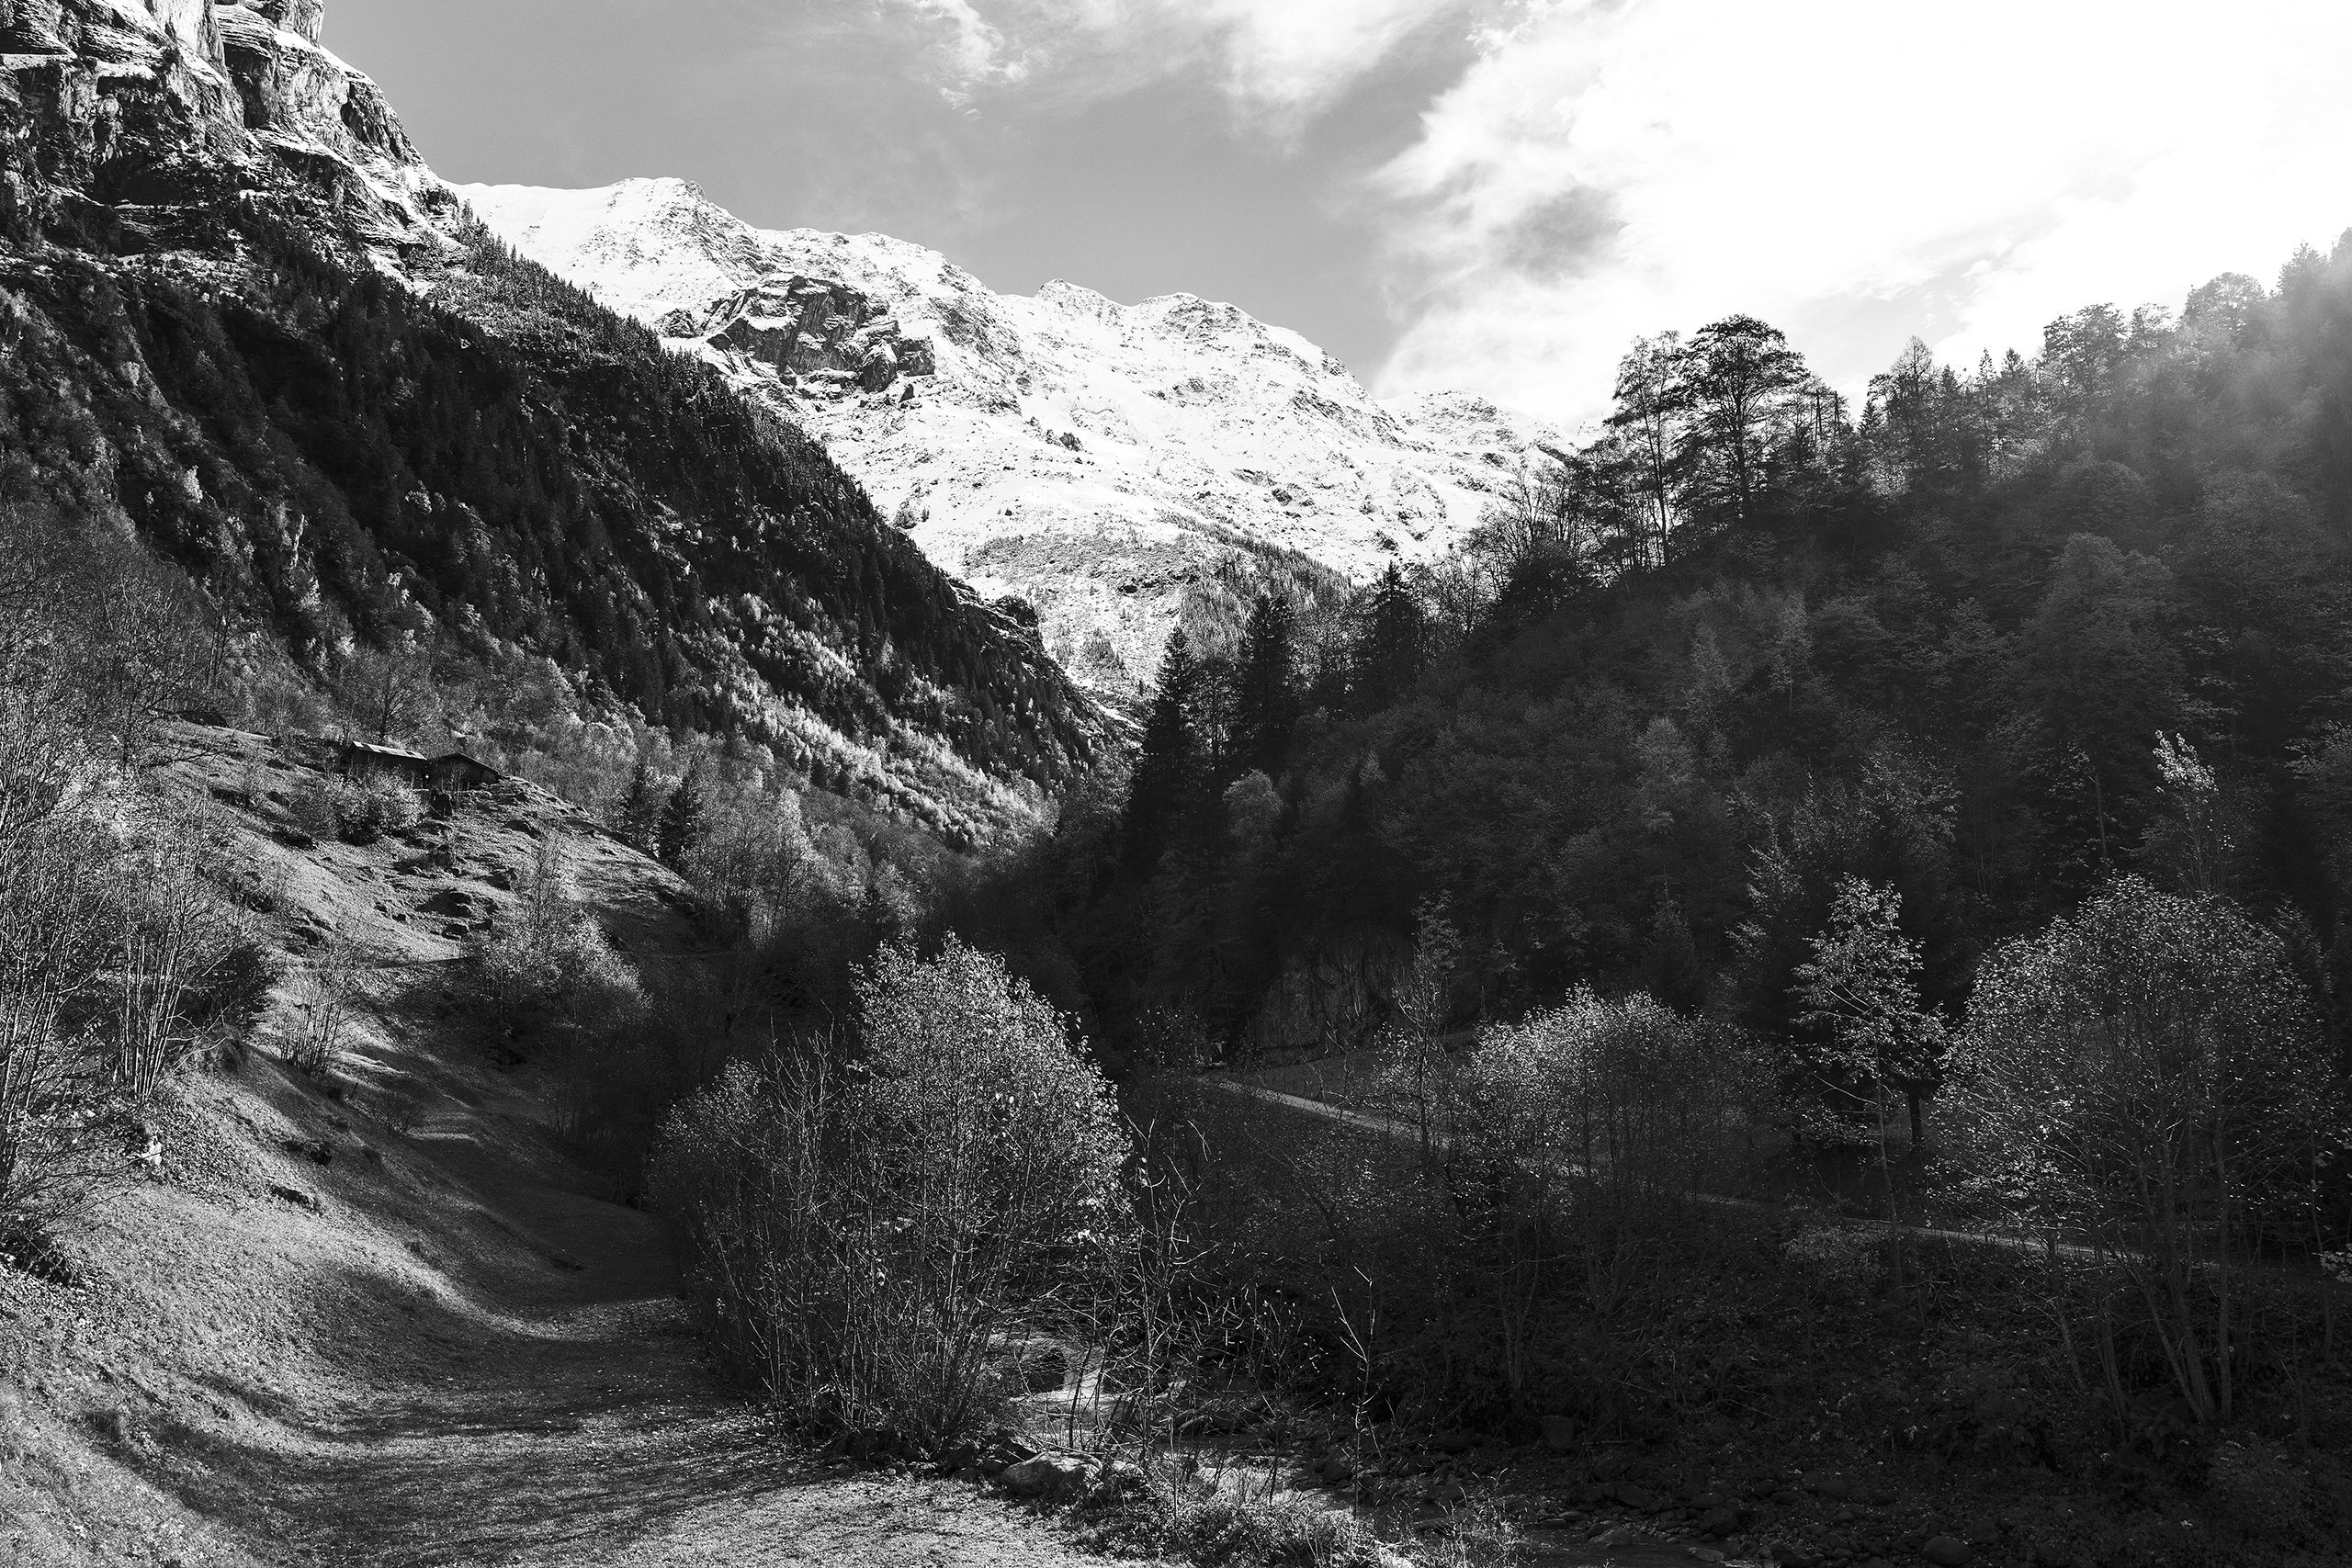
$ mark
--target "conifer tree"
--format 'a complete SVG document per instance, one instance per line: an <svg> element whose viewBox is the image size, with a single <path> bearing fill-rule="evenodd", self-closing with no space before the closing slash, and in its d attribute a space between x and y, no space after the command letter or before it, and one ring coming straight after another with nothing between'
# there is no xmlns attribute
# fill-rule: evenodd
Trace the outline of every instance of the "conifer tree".
<svg viewBox="0 0 2352 1568"><path fill-rule="evenodd" d="M1125 852L1131 870L1147 876L1157 867L1198 775L1201 760L1195 712L1202 671L1182 626L1173 631L1167 644L1135 767L1125 817Z"/></svg>
<svg viewBox="0 0 2352 1568"><path fill-rule="evenodd" d="M1236 673L1228 770L1237 775L1255 770L1273 779L1280 773L1298 713L1295 671L1295 611L1286 598L1262 594L1253 607L1245 626Z"/></svg>
<svg viewBox="0 0 2352 1568"><path fill-rule="evenodd" d="M1420 673L1426 647L1426 617L1405 582L1401 568L1392 563L1373 588L1364 614L1363 627L1353 650L1355 694L1361 705L1372 709L1386 707L1402 697Z"/></svg>
<svg viewBox="0 0 2352 1568"><path fill-rule="evenodd" d="M634 769L628 788L615 811L615 830L626 841L643 851L654 845L666 802L663 793L649 765L641 759Z"/></svg>
<svg viewBox="0 0 2352 1568"><path fill-rule="evenodd" d="M700 843L705 830L707 811L699 761L692 766L672 794L662 811L656 834L659 860L674 869L681 867L686 855Z"/></svg>

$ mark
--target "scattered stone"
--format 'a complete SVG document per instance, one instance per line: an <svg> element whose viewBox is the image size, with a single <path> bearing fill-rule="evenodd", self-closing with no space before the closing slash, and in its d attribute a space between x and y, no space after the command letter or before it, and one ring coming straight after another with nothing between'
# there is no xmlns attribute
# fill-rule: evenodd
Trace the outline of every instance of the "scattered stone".
<svg viewBox="0 0 2352 1568"><path fill-rule="evenodd" d="M1974 1560L1975 1552L1967 1543L1952 1536L1938 1535L1928 1540L1920 1550L1921 1556L1937 1568L1962 1568Z"/></svg>
<svg viewBox="0 0 2352 1568"><path fill-rule="evenodd" d="M1044 1496L1074 1487L1084 1483L1088 1469L1082 1461L1067 1454L1042 1454L1008 1466L1001 1474L1004 1484L1017 1494L1025 1496Z"/></svg>

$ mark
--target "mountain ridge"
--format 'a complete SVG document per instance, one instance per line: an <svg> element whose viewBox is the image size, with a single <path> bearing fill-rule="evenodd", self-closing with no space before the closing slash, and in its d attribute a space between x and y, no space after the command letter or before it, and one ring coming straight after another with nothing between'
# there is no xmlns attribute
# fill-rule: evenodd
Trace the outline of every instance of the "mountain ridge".
<svg viewBox="0 0 2352 1568"><path fill-rule="evenodd" d="M1375 400L1341 364L1303 336L1222 303L1179 292L1128 305L1061 279L1029 296L997 294L941 253L891 236L752 228L680 179L637 179L583 191L477 185L448 188L507 243L727 375L733 384L811 431L937 562L989 595L1014 595L1035 604L1047 645L1083 682L1119 692L1149 678L1166 635L1223 565L1238 556L1304 563L1360 583L1386 566L1441 558L1471 532L1532 449L1559 443L1556 431L1463 393Z"/></svg>

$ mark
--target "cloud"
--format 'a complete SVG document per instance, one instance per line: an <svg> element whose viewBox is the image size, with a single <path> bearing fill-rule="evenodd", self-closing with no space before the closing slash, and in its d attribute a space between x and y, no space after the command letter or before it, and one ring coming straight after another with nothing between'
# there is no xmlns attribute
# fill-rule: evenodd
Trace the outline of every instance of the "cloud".
<svg viewBox="0 0 2352 1568"><path fill-rule="evenodd" d="M2223 269L2268 274L2301 242L2326 243L2352 219L2341 151L2351 143L2352 10L2308 0L2245 0L2229 8L2100 0L1788 0L1771 6L1695 0L1548 0L1481 34L1476 63L1429 108L1419 138L1360 194L1390 220L1389 284L1408 325L1381 379L1387 390L1462 384L1570 419L1597 413L1631 337L1746 310L1782 323L1832 379L1854 385L1917 332L1949 355L2034 344L2046 320L2092 300L2168 300Z"/></svg>
<svg viewBox="0 0 2352 1568"><path fill-rule="evenodd" d="M963 102L1019 87L1058 105L1107 96L1179 73L1206 72L1238 111L1262 119L1271 132L1286 133L1329 105L1422 29L1443 17L1490 12L1506 0L879 0L885 10L915 28L942 91Z"/></svg>

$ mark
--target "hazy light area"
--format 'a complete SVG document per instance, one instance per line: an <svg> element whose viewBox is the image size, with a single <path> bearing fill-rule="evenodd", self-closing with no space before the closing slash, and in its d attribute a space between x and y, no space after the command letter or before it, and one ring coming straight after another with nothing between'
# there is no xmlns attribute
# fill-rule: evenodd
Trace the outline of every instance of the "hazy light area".
<svg viewBox="0 0 2352 1568"><path fill-rule="evenodd" d="M2090 0L335 0L327 42L382 80L435 166L455 179L590 186L634 175L682 175L757 224L882 231L941 248L999 289L1024 291L1061 276L1124 299L1181 290L1225 299L1325 344L1384 392L1459 386L1572 423L1600 412L1628 340L1742 310L1775 321L1834 383L1855 389L1916 333L1951 358L2036 345L2046 321L2090 302L2177 304L2189 288L2223 270L2268 278L2300 243L2327 247L2352 221L2352 8L2306 0L2245 0L2229 7Z"/></svg>

